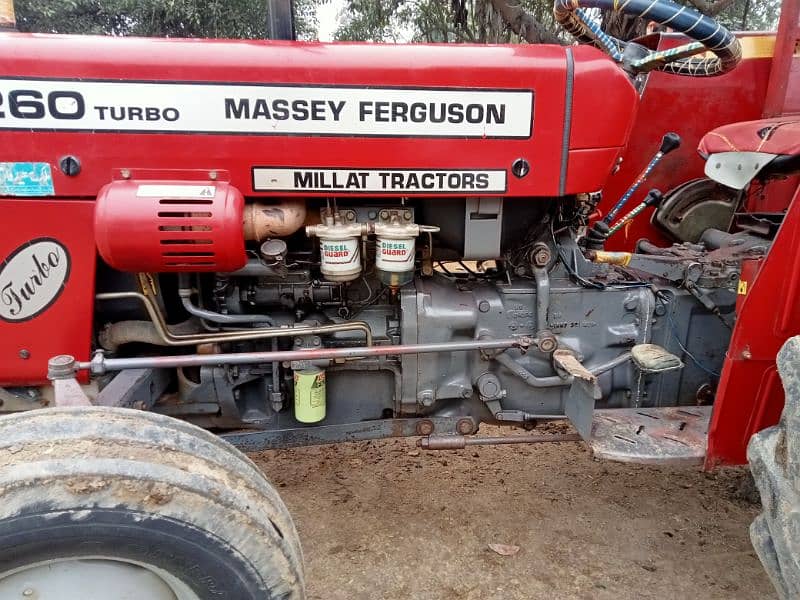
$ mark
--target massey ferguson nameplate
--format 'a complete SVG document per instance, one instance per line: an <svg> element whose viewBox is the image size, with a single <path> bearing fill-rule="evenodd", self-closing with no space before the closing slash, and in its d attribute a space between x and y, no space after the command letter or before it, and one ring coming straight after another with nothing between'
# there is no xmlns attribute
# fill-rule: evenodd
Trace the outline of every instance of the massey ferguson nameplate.
<svg viewBox="0 0 800 600"><path fill-rule="evenodd" d="M100 131L128 132L233 133L265 135L313 135L407 137L528 138L532 134L533 92L529 90L502 90L295 86L187 83L0 79L0 129Z"/></svg>

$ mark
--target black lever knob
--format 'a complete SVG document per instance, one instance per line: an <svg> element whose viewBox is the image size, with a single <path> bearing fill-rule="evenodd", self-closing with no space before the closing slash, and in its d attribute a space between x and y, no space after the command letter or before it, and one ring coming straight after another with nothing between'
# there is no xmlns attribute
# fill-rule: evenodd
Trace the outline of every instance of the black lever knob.
<svg viewBox="0 0 800 600"><path fill-rule="evenodd" d="M681 143L681 137L677 133L673 132L668 132L663 136L661 145L659 151L663 155L665 155L679 147Z"/></svg>
<svg viewBox="0 0 800 600"><path fill-rule="evenodd" d="M643 204L647 207L657 205L663 200L663 195L661 191L657 189L653 189L648 192Z"/></svg>

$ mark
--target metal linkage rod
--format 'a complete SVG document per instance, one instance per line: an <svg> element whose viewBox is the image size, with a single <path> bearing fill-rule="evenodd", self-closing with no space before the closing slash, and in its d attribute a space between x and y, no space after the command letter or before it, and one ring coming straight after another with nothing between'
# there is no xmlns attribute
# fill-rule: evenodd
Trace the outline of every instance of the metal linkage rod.
<svg viewBox="0 0 800 600"><path fill-rule="evenodd" d="M167 356L120 358L106 358L101 354L96 355L90 362L76 362L76 370L89 370L94 374L100 374L127 369L154 368L174 368L206 366L252 364L291 361L327 359L347 359L384 356L446 352L502 349L528 346L533 342L528 338L481 340L422 344L337 348L324 348L304 350L251 352L220 354Z"/></svg>
<svg viewBox="0 0 800 600"><path fill-rule="evenodd" d="M417 440L417 445L423 449L432 450L445 450L462 449L468 446L489 445L523 444L557 442L573 442L582 441L581 435L575 434L514 435L501 437L478 436L474 437L468 437L460 435L430 435Z"/></svg>

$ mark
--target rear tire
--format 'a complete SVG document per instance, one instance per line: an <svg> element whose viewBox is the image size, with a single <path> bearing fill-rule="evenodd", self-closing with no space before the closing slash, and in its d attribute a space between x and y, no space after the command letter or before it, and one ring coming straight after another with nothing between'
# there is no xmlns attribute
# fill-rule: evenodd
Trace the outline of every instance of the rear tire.
<svg viewBox="0 0 800 600"><path fill-rule="evenodd" d="M756 517L750 528L751 541L764 567L781 598L788 599L800 598L800 337L793 337L786 342L778 354L777 362L785 393L785 406L778 425L765 429L752 437L748 446L748 458L764 511Z"/></svg>
<svg viewBox="0 0 800 600"><path fill-rule="evenodd" d="M255 599L303 600L304 596L302 558L296 531L286 507L256 466L228 443L193 425L160 415L119 408L71 407L38 410L0 418L0 598L33 597L43 600L87 600L135 597L174 600Z"/></svg>

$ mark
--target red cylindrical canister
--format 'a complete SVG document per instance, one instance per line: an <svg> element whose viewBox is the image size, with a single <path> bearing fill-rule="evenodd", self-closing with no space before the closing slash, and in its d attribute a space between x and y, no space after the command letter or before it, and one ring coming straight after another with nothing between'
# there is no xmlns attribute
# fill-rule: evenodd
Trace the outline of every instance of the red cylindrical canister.
<svg viewBox="0 0 800 600"><path fill-rule="evenodd" d="M102 258L115 269L134 272L175 272L200 271L227 272L239 269L246 263L243 227L244 198L237 188L225 182L199 181L161 181L128 180L113 182L103 187L98 195L95 211L95 233L97 248Z"/></svg>

